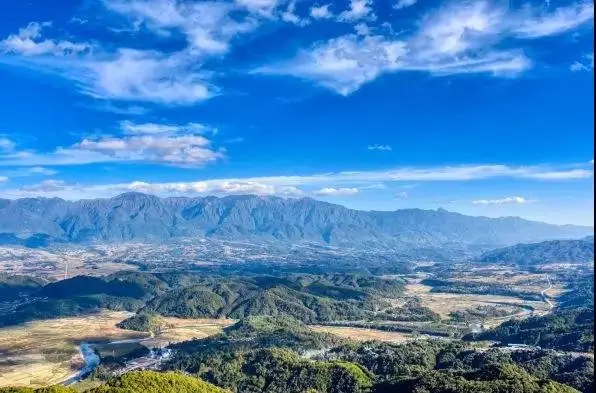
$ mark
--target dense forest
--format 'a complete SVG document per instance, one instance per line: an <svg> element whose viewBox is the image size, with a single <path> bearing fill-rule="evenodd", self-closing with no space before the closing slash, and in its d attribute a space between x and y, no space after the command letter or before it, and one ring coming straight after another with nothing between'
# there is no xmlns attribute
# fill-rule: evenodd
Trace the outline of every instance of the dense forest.
<svg viewBox="0 0 596 393"><path fill-rule="evenodd" d="M299 322L289 319L269 318L258 322L247 320L227 329L221 336L179 344L174 358L168 364L167 368L189 372L215 384L239 393L256 391L279 392L303 392L312 389L323 392L344 392L367 391L369 384L375 392L395 391L412 392L428 391L433 392L541 392L545 391L572 392L573 388L586 392L591 391L593 384L593 360L561 355L548 351L504 352L497 349L478 351L461 342L446 342L435 340L421 340L406 344L392 344L376 342L338 344L328 341L334 339L311 331ZM341 371L345 384L352 384L348 390L334 390L312 375L324 375L323 380L330 381L333 373ZM349 369L352 373L337 368L338 363Z"/></svg>
<svg viewBox="0 0 596 393"><path fill-rule="evenodd" d="M222 276L191 273L149 273L123 272L104 277L77 276L69 279L37 286L24 281L21 285L29 289L29 294L33 299L0 316L0 325L9 325L37 319L77 315L94 312L100 309L139 311L142 315L154 314L179 317L218 317L241 318L252 315L290 315L302 321L311 323L315 322L364 320L429 321L437 318L436 314L413 301L403 307L392 308L385 298L400 296L403 292L403 281L372 276L362 276L350 274L330 274L326 275L292 274L282 278L267 275L237 276Z"/></svg>

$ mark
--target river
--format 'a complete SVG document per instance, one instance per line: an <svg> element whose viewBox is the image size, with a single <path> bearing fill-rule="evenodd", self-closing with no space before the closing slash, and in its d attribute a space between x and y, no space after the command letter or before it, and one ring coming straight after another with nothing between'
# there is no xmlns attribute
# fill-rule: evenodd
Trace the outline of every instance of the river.
<svg viewBox="0 0 596 393"><path fill-rule="evenodd" d="M65 385L70 385L75 383L83 379L89 375L100 363L100 358L89 343L84 342L79 345L79 350L84 361L83 367L75 374L62 383Z"/></svg>

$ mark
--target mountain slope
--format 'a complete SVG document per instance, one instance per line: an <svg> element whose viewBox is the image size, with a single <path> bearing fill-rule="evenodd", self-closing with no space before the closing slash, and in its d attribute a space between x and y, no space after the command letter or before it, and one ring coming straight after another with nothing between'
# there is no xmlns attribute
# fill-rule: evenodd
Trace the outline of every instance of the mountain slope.
<svg viewBox="0 0 596 393"><path fill-rule="evenodd" d="M576 238L592 234L594 229L587 227L550 225L511 217L501 218L472 217L443 210L429 210L411 209L389 212L352 210L344 207L310 199L290 199L246 195L242 196L187 198L164 198L138 193L127 193L108 199L69 201L58 199L30 198L13 200L0 205L0 239L5 238L14 243L14 237L52 239L69 242L118 241L162 241L185 236L202 236L229 240L284 241L292 242L309 241L329 244L358 246L369 244L393 246L400 245L434 246L452 243L476 245L503 245L543 240Z"/></svg>
<svg viewBox="0 0 596 393"><path fill-rule="evenodd" d="M497 263L509 263L521 265L531 265L549 263L594 262L594 245L593 236L582 239L576 240L558 240L529 244L520 244L491 251L480 256L480 262Z"/></svg>

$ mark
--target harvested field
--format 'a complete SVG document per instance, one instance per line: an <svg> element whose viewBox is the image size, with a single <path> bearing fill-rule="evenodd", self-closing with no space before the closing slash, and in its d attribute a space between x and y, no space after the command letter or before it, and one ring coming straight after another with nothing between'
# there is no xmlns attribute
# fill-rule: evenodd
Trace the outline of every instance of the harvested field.
<svg viewBox="0 0 596 393"><path fill-rule="evenodd" d="M170 317L159 317L162 324L162 328L159 334L155 337L142 341L142 344L148 347L162 347L172 343L203 338L220 333L226 327L234 324L237 321L230 319L186 319Z"/></svg>
<svg viewBox="0 0 596 393"><path fill-rule="evenodd" d="M0 387L12 385L27 386L43 386L57 383L65 379L76 371L83 361L77 347L81 341L104 341L145 337L147 334L119 329L115 325L131 314L123 312L104 312L81 317L65 318L32 322L12 327L0 329L0 356L2 360L0 364Z"/></svg>
<svg viewBox="0 0 596 393"><path fill-rule="evenodd" d="M419 298L422 304L438 314L443 318L448 318L450 313L454 311L472 309L481 306L492 306L505 307L510 311L512 315L526 313L529 313L520 306L528 306L539 311L548 311L549 308L547 304L541 301L528 301L516 297L492 295L463 294L449 293L431 292L432 287L418 283L411 283L406 286L406 295Z"/></svg>
<svg viewBox="0 0 596 393"><path fill-rule="evenodd" d="M0 330L0 387L9 386L23 386L40 387L59 383L74 374L82 366L82 359L77 346L82 342L101 342L142 339L138 345L144 345L148 347L161 346L190 339L194 337L201 338L220 332L223 327L233 324L234 320L216 319L192 319L164 318L165 328L157 337L150 338L148 333L125 330L116 327L117 323L130 316L132 313L104 311L96 314L77 317L37 321ZM116 351L120 354L131 345L125 343L126 348L112 345L109 352Z"/></svg>
<svg viewBox="0 0 596 393"><path fill-rule="evenodd" d="M374 329L360 328L346 327L332 326L312 325L311 327L314 331L330 333L340 337L357 341L369 341L374 340L388 342L404 342L412 339L412 335L398 332L383 331Z"/></svg>

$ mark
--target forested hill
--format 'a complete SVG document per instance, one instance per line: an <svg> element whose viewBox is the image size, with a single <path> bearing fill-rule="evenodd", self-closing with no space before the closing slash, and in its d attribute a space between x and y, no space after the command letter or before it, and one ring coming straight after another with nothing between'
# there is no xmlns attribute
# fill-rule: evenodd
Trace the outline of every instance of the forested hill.
<svg viewBox="0 0 596 393"><path fill-rule="evenodd" d="M520 265L532 265L550 263L561 263L594 262L594 244L593 235L583 239L575 240L558 240L529 244L520 244L513 246L497 249L481 255L480 262L497 263L508 263Z"/></svg>
<svg viewBox="0 0 596 393"><path fill-rule="evenodd" d="M164 241L185 236L201 236L227 240L247 240L293 242L308 241L335 245L436 246L451 244L504 246L517 243L557 239L579 238L593 233L593 227L558 226L511 217L501 218L473 217L447 211L411 209L392 211L358 211L308 198L296 199L248 195L242 196L186 198L164 198L138 193L127 193L108 199L69 201L58 199L31 198L12 200L3 200L0 204L0 243L42 246L56 242Z"/></svg>

